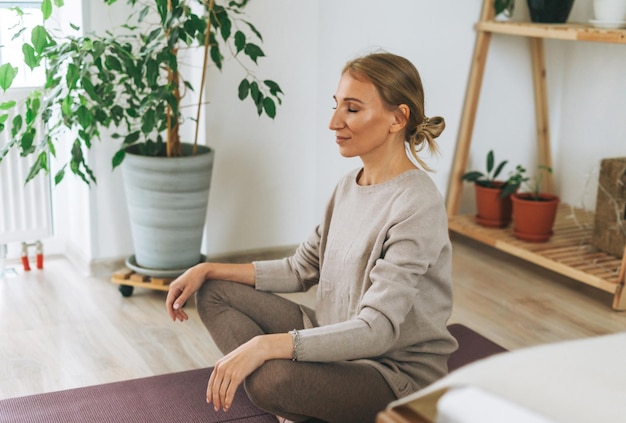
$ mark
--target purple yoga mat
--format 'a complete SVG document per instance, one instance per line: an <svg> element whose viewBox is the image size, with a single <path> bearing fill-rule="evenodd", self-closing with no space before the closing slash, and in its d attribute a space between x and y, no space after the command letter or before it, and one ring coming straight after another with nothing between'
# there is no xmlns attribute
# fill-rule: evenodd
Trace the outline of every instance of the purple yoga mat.
<svg viewBox="0 0 626 423"><path fill-rule="evenodd" d="M448 364L449 371L453 371L465 365L498 353L506 352L507 350L494 342L471 329L461 324L452 324L447 327L451 334L457 339L459 346L458 350L449 357Z"/></svg>
<svg viewBox="0 0 626 423"><path fill-rule="evenodd" d="M130 423L180 422L189 423L201 422L206 423L225 422L276 423L276 418L253 405L240 385L233 405L228 412L216 411L205 402L206 387L212 368L207 368L68 390L9 399L0 401L0 422L23 423ZM449 325L450 332L459 342L459 348L450 358L448 363L450 371L477 360L507 350L472 330L460 324Z"/></svg>
<svg viewBox="0 0 626 423"><path fill-rule="evenodd" d="M251 403L242 387L237 391L233 405L228 412L216 411L204 401L206 388L211 368L181 372L81 388L8 399L0 401L0 422L23 423L111 423L184 422L188 423L199 422L208 423L221 422L276 423L276 418L260 409Z"/></svg>

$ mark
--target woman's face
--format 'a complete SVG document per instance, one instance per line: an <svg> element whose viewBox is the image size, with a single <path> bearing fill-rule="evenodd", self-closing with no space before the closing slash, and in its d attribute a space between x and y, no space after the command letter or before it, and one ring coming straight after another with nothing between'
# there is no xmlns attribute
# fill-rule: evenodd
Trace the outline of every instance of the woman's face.
<svg viewBox="0 0 626 423"><path fill-rule="evenodd" d="M396 116L394 112L387 109L373 83L364 78L358 79L354 78L349 72L345 72L341 78L334 99L336 103L336 107L329 124L329 128L335 132L337 145L339 146L340 152L344 157L374 157L396 134L392 127L396 121Z"/></svg>

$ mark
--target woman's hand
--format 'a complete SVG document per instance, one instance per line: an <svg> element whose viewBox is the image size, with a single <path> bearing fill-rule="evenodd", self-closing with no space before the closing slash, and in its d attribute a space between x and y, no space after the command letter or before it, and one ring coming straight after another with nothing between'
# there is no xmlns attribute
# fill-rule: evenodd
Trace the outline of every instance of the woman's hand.
<svg viewBox="0 0 626 423"><path fill-rule="evenodd" d="M174 321L179 320L182 322L189 319L187 313L183 310L183 306L191 295L192 295L200 288L207 278L207 267L210 263L201 263L189 269L170 284L166 300L166 307L169 315Z"/></svg>
<svg viewBox="0 0 626 423"><path fill-rule="evenodd" d="M183 321L188 320L188 316L182 308L188 298L196 292L207 279L220 279L254 286L255 282L255 269L253 263L237 264L205 262L194 266L189 269L170 284L166 302L166 306L168 313L173 321L178 320Z"/></svg>
<svg viewBox="0 0 626 423"><path fill-rule="evenodd" d="M206 394L207 403L212 403L216 411L220 409L228 411L232 404L238 386L251 374L269 359L290 358L293 350L293 340L289 333L258 336L243 344L216 362L208 383Z"/></svg>

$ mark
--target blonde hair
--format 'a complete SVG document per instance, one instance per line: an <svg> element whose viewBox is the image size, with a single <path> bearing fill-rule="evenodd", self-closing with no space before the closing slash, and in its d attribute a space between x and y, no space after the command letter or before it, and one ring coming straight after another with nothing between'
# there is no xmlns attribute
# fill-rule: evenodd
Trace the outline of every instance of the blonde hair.
<svg viewBox="0 0 626 423"><path fill-rule="evenodd" d="M417 154L427 145L430 154L438 154L438 149L435 139L445 130L445 121L441 116L426 117L424 111L424 92L420 76L416 68L409 60L397 55L385 52L374 53L351 60L343 67L342 74L349 72L354 77L364 77L373 83L386 106L391 110L396 109L399 105L404 104L408 106L410 111L405 129L405 140L409 142L413 156L426 171L432 171Z"/></svg>

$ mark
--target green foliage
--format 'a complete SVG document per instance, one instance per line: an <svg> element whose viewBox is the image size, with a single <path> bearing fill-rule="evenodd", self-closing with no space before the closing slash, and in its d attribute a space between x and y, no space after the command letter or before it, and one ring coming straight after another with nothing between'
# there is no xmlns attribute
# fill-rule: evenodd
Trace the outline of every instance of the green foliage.
<svg viewBox="0 0 626 423"><path fill-rule="evenodd" d="M508 162L506 159L495 166L495 156L493 150L490 150L487 155L486 160L486 173L478 171L471 171L466 173L462 176L462 180L475 183L481 186L492 188L496 186L496 179L500 174Z"/></svg>
<svg viewBox="0 0 626 423"><path fill-rule="evenodd" d="M499 15L503 13L507 16L511 16L515 4L515 0L494 0L494 4L495 16Z"/></svg>
<svg viewBox="0 0 626 423"><path fill-rule="evenodd" d="M541 201L541 184L546 173L548 174L552 173L552 169L550 167L543 165L538 165L538 172L535 176L531 177L526 176L526 170L522 165L517 165L515 172L511 175L507 181L507 186L505 192L512 193L521 188L525 188L525 191L531 193L531 199L535 201Z"/></svg>
<svg viewBox="0 0 626 423"><path fill-rule="evenodd" d="M273 119L276 115L276 104L282 104L280 85L271 80L259 80L246 66L246 60L256 66L265 55L259 44L263 41L260 33L245 17L243 9L249 1L231 1L223 5L215 3L212 10L208 10L209 1L200 0L154 0L148 1L126 0L134 12L119 31L56 39L47 25L54 8L63 6L63 0L43 0L42 11L47 24L33 28L30 42L23 45L24 63L32 69L45 65L46 77L44 86L32 91L23 106L8 102L0 104L0 131L11 130L11 140L0 152L0 163L10 149L17 148L23 156L36 153L37 159L28 176L29 181L41 171L48 172L48 153L56 157L57 146L69 142L70 159L54 177L57 184L64 178L66 167L88 184L97 181L86 160L87 151L105 130L121 145L112 160L113 169L124 161L125 149L131 146L144 155L166 156L166 145L172 138L170 133L163 140L168 128L176 128L185 118L180 107L179 87L184 86L187 92L195 91L192 83L179 73L178 48L204 47L210 18L209 56L216 67L222 69L225 51L246 69L246 76L238 85L236 95L242 100L249 98L253 103L259 116L264 114ZM9 63L0 66L0 88L6 90L11 86L17 70ZM17 114L9 123L10 109L15 109ZM109 6L118 0L101 0Z"/></svg>
<svg viewBox="0 0 626 423"><path fill-rule="evenodd" d="M0 66L0 87L5 91L10 87L14 79L17 74L18 68L13 66L8 63L6 63Z"/></svg>

